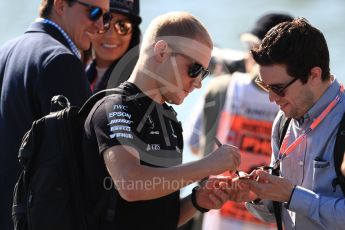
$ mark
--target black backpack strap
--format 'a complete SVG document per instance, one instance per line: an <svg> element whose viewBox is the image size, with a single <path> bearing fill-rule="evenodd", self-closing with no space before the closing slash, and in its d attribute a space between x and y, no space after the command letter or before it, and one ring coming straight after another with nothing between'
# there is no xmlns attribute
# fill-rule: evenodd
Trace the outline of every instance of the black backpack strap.
<svg viewBox="0 0 345 230"><path fill-rule="evenodd" d="M124 91L118 88L111 88L113 89L109 89L103 90L98 92L92 96L85 102L81 108L78 113L81 117L86 117L96 103L98 101L104 97L108 95L115 94L122 94Z"/></svg>
<svg viewBox="0 0 345 230"><path fill-rule="evenodd" d="M282 226L282 222L281 207L281 202L275 201L273 201L273 208L274 214L276 221L277 229L279 230L283 230Z"/></svg>
<svg viewBox="0 0 345 230"><path fill-rule="evenodd" d="M283 140L285 136L291 120L291 118L287 118L282 112L279 125L279 148L281 147ZM281 202L275 201L273 201L273 208L276 221L277 227L278 230L283 230L282 225ZM272 175L279 176L279 166L277 169L272 171Z"/></svg>
<svg viewBox="0 0 345 230"><path fill-rule="evenodd" d="M141 110L138 104L135 102L136 98L137 95L127 95L125 91L123 89L119 88L110 88L112 89L108 89L100 91L96 93L92 96L85 102L81 108L78 113L81 118L85 118L89 113L95 104L104 97L109 95L116 94L122 95L131 99L129 100L134 100L134 102L133 104L137 107L139 112L141 112ZM143 116L145 115L143 114L142 114Z"/></svg>
<svg viewBox="0 0 345 230"><path fill-rule="evenodd" d="M339 184L341 188L344 195L345 195L345 178L343 174L341 172L341 166L345 153L345 112L339 125L339 126L336 138L335 146L334 151L334 165L337 177L333 179L332 185L335 191L335 189L337 184Z"/></svg>
<svg viewBox="0 0 345 230"><path fill-rule="evenodd" d="M281 147L283 140L285 136L291 120L292 119L287 117L283 114L285 113L282 113L279 125L279 148Z"/></svg>

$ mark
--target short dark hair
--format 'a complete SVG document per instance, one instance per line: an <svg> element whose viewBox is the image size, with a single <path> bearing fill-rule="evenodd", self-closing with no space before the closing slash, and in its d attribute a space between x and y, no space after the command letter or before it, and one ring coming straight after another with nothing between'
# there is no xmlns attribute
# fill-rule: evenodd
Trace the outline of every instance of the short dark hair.
<svg viewBox="0 0 345 230"><path fill-rule="evenodd" d="M141 31L138 24L133 24L132 38L131 39L128 50L134 47L139 45L141 40Z"/></svg>
<svg viewBox="0 0 345 230"><path fill-rule="evenodd" d="M253 48L251 52L254 59L260 66L267 66L275 64L282 64L287 66L287 73L292 76L300 79L302 83L306 83L311 69L316 66L322 68L322 80L327 80L330 78L329 57L329 50L324 36L321 31L314 27L304 18L297 18L292 21L280 23L269 31L264 38L261 45L257 48Z"/></svg>
<svg viewBox="0 0 345 230"><path fill-rule="evenodd" d="M50 16L53 6L54 0L42 0L39 9L39 16L43 18L48 18ZM67 2L69 6L72 6L76 0L63 0Z"/></svg>

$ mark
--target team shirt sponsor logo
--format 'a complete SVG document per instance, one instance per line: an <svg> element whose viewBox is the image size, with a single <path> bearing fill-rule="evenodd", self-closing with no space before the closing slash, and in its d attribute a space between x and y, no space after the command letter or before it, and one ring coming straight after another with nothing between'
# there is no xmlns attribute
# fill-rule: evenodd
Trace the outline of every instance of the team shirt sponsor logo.
<svg viewBox="0 0 345 230"><path fill-rule="evenodd" d="M124 111L128 110L128 106L124 105L120 105L122 104L118 105L114 105L113 108L115 110L124 110Z"/></svg>
<svg viewBox="0 0 345 230"><path fill-rule="evenodd" d="M150 135L159 135L161 133L158 131L150 131Z"/></svg>
<svg viewBox="0 0 345 230"><path fill-rule="evenodd" d="M127 126L123 126L119 125L120 126L113 126L109 129L113 132L116 131L126 131L130 132L131 131L131 127Z"/></svg>
<svg viewBox="0 0 345 230"><path fill-rule="evenodd" d="M157 151L161 149L160 146L160 144L148 144L146 150L148 151L152 150Z"/></svg>
<svg viewBox="0 0 345 230"><path fill-rule="evenodd" d="M117 123L128 124L132 124L133 122L133 121L125 119L114 119L110 120L110 121L108 125L117 124Z"/></svg>
<svg viewBox="0 0 345 230"><path fill-rule="evenodd" d="M111 112L108 114L109 118L118 117L125 117L129 119L131 119L131 117L132 115L128 113L120 111L116 112L118 111L114 112Z"/></svg>
<svg viewBox="0 0 345 230"><path fill-rule="evenodd" d="M116 138L122 138L129 139L133 139L133 135L128 133L113 133L115 134L111 134L110 137L111 139Z"/></svg>

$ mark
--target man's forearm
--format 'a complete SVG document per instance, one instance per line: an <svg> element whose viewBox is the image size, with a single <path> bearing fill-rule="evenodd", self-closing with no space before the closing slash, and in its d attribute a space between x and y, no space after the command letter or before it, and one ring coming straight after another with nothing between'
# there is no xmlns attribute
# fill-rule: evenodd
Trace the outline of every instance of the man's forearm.
<svg viewBox="0 0 345 230"><path fill-rule="evenodd" d="M186 223L194 216L197 211L193 206L191 201L191 197L190 195L184 198L180 201L180 215L179 219L178 226L180 226Z"/></svg>

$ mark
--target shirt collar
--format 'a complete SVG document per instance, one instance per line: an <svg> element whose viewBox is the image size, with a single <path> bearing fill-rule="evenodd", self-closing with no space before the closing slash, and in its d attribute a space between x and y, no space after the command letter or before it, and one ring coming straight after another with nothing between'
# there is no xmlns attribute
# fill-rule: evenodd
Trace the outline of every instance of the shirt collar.
<svg viewBox="0 0 345 230"><path fill-rule="evenodd" d="M34 21L39 22L41 22L45 24L48 24L58 29L65 39L67 41L68 45L73 53L80 59L81 57L81 55L78 49L75 44L65 31L57 24L54 22L48 19L42 18L38 18Z"/></svg>
<svg viewBox="0 0 345 230"><path fill-rule="evenodd" d="M163 107L163 109L171 111L174 116L178 115L177 114L173 107L164 102L163 104L160 104L156 102L153 100L138 88L135 84L131 82L126 81L122 83L121 83L119 87L124 88L122 89L130 91L129 100L134 99L136 99L139 103L143 105L143 107L149 108L152 104L152 103L156 104L153 106L158 107Z"/></svg>

